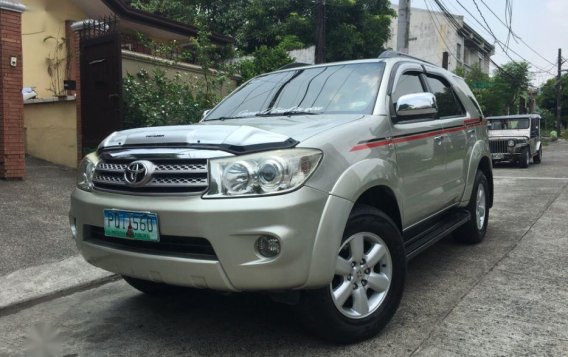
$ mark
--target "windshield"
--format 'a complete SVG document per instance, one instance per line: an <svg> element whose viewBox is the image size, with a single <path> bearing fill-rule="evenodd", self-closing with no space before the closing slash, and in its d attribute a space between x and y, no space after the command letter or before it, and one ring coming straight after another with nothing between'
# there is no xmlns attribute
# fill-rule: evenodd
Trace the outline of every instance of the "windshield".
<svg viewBox="0 0 568 357"><path fill-rule="evenodd" d="M344 113L368 114L372 113L384 68L384 63L379 62L334 65L306 69L301 68L264 75L254 78L239 88L208 114L204 121L259 116L305 114Z"/></svg>
<svg viewBox="0 0 568 357"><path fill-rule="evenodd" d="M530 124L530 119L526 118L510 118L506 119L492 119L488 122L490 123L489 130L509 130L524 129L528 129Z"/></svg>

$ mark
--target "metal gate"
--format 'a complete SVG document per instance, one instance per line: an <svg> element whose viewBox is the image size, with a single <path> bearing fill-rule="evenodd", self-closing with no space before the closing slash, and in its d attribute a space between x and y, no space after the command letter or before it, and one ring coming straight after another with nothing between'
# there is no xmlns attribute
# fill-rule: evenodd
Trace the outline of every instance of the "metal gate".
<svg viewBox="0 0 568 357"><path fill-rule="evenodd" d="M83 155L94 150L103 139L111 133L121 129L122 125L121 107L122 89L122 68L120 32L118 28L118 20L114 18L106 18L89 22L80 32L80 79L81 101L81 127L82 151Z"/></svg>

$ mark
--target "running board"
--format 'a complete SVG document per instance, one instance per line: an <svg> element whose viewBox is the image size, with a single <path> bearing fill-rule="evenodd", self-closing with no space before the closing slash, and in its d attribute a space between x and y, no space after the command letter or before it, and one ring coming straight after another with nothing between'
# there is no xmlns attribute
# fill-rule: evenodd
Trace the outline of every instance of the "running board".
<svg viewBox="0 0 568 357"><path fill-rule="evenodd" d="M405 234L405 242L404 244L407 260L411 259L424 250L448 235L461 226L469 221L471 217L468 211L464 209L458 209L447 213L434 222L430 222L429 226L420 231L415 235L410 237ZM415 233L418 230L414 229Z"/></svg>

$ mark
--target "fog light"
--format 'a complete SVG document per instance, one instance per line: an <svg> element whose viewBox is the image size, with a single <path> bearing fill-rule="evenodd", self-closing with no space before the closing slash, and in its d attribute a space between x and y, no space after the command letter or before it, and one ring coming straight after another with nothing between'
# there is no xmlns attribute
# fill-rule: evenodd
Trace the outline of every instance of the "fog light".
<svg viewBox="0 0 568 357"><path fill-rule="evenodd" d="M77 235L76 220L75 218L70 218L70 227L73 239L77 240Z"/></svg>
<svg viewBox="0 0 568 357"><path fill-rule="evenodd" d="M267 257L273 257L277 256L280 252L281 248L279 240L275 237L267 236L260 236L256 241L255 245L257 250L262 256Z"/></svg>

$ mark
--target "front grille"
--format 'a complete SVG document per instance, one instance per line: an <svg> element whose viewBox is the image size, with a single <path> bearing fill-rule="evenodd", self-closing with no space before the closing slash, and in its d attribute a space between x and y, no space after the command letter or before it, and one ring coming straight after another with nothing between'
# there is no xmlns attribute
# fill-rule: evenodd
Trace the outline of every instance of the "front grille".
<svg viewBox="0 0 568 357"><path fill-rule="evenodd" d="M213 260L217 260L216 254L212 246L208 240L204 238L161 235L159 242L152 242L110 237L105 236L103 228L88 225L84 227L84 240L90 243L111 248L153 255L171 256L198 259Z"/></svg>
<svg viewBox="0 0 568 357"><path fill-rule="evenodd" d="M508 153L508 141L511 139L506 139L504 140L500 139L498 140L491 140L489 141L491 154L492 153Z"/></svg>
<svg viewBox="0 0 568 357"><path fill-rule="evenodd" d="M206 191L208 187L208 172L206 159L153 159L149 160L153 166L153 171L152 176L145 184L139 185L132 185L127 182L125 178L125 173L130 163L137 160L111 159L113 160L105 160L98 163L93 176L93 182L95 189L120 192L132 194L140 193L149 194L160 194L177 193L198 194Z"/></svg>

